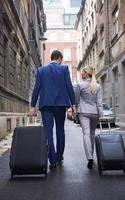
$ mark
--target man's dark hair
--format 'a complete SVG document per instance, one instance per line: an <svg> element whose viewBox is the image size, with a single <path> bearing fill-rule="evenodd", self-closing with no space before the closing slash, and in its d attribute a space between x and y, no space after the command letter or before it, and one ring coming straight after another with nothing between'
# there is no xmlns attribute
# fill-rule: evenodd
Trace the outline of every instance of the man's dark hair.
<svg viewBox="0 0 125 200"><path fill-rule="evenodd" d="M62 53L60 51L56 50L54 50L53 52L52 50L51 56L51 60L58 60L59 56L62 60L63 56Z"/></svg>

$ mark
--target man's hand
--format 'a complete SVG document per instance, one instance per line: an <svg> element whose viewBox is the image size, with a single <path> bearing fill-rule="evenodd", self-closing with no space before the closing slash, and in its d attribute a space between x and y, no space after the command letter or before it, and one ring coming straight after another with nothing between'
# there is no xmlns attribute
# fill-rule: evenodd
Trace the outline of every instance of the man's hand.
<svg viewBox="0 0 125 200"><path fill-rule="evenodd" d="M75 105L73 105L72 107L72 111L75 115L77 112L77 110Z"/></svg>
<svg viewBox="0 0 125 200"><path fill-rule="evenodd" d="M30 116L35 116L36 115L36 111L34 107L31 107L28 114Z"/></svg>

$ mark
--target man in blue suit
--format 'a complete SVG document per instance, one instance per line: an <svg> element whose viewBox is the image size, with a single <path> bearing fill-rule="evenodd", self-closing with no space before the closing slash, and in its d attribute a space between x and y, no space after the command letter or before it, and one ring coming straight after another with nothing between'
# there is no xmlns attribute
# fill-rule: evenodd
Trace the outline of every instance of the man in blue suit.
<svg viewBox="0 0 125 200"><path fill-rule="evenodd" d="M48 139L49 155L48 153L50 164L50 170L55 169L58 163L62 162L65 145L65 136L64 127L66 108L71 107L74 112L76 112L75 103L75 97L73 88L70 77L69 70L67 65L61 65L63 57L61 52L57 50L54 50L51 55L51 62L47 65L43 67L39 67L37 71L36 83L35 84L32 96L31 102L31 106L29 114L32 115L35 113L35 107L37 102L38 96L39 98L39 110L41 111L43 124L46 128L48 137ZM53 135L53 131L54 121L55 119L56 129L56 150L54 146Z"/></svg>

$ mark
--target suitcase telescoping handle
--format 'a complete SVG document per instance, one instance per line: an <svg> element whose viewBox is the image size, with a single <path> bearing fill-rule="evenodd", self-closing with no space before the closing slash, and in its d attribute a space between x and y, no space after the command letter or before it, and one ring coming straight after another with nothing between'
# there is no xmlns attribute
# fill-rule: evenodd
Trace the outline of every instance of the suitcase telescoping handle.
<svg viewBox="0 0 125 200"><path fill-rule="evenodd" d="M27 118L27 123L26 124L27 126L30 125L30 118L33 118L33 122L36 127L37 123L37 114L35 114L32 116L31 117L28 113Z"/></svg>
<svg viewBox="0 0 125 200"><path fill-rule="evenodd" d="M108 125L109 133L111 133L111 127L110 122L108 118L106 118L105 121L106 121ZM100 119L99 118L100 128L101 132L103 132L102 124L102 120Z"/></svg>

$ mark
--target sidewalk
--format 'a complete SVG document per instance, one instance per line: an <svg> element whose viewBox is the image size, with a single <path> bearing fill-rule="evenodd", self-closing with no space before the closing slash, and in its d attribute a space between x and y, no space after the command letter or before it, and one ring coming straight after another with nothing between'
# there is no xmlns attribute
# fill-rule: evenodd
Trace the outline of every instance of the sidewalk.
<svg viewBox="0 0 125 200"><path fill-rule="evenodd" d="M62 167L58 167L57 171L50 172L48 168L48 176L46 180L42 180L41 178L18 178L13 181L10 180L9 159L9 152L5 153L4 155L0 157L0 200L10 200L8 199L17 200L112 200L110 199L117 200L125 200L125 177L122 171L110 171L104 172L104 174L101 178L98 174L97 168L96 155L94 161L94 166L93 170L89 171L86 166L87 162L85 157L83 145L83 141L81 127L68 120L66 122L66 147L64 157L64 163Z"/></svg>
<svg viewBox="0 0 125 200"><path fill-rule="evenodd" d="M9 148L10 150L12 139L12 137L13 133L9 134L6 138L1 141L0 142L0 156L1 156L7 151L8 151Z"/></svg>

